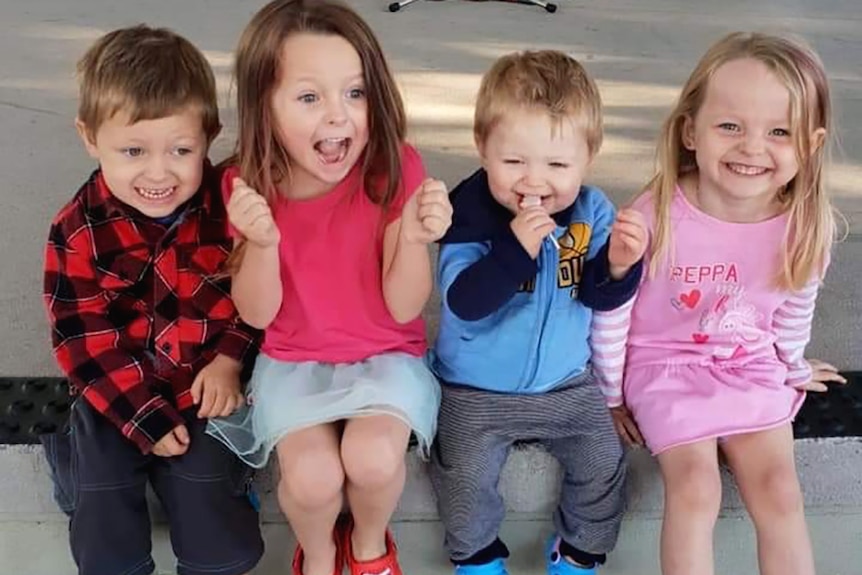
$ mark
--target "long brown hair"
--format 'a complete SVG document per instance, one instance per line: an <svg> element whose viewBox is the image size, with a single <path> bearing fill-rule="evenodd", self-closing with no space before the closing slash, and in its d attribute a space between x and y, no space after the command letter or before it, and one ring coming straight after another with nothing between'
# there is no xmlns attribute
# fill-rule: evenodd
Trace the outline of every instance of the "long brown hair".
<svg viewBox="0 0 862 575"><path fill-rule="evenodd" d="M778 287L799 290L816 274L822 274L836 230L833 209L823 184L822 177L826 154L826 141L821 145L811 141L812 132L821 128L831 135L831 108L829 86L823 65L816 53L802 41L775 35L736 32L728 35L712 46L702 58L684 86L675 107L663 125L657 149L657 171L646 189L653 194L656 224L650 253L651 259L650 273L654 275L662 258L668 257L671 231L670 208L679 177L697 169L694 152L683 146L682 136L686 120L695 118L704 100L709 81L717 69L730 61L746 58L756 59L766 65L787 88L790 94L790 125L799 168L797 174L780 192L779 196L789 217L784 239L784 247L776 280Z"/></svg>
<svg viewBox="0 0 862 575"><path fill-rule="evenodd" d="M235 157L242 178L273 205L277 184L290 176L290 165L286 151L279 141L272 112L272 96L280 77L280 57L284 41L293 33L311 33L341 36L351 44L360 57L368 103L369 138L361 167L366 193L372 201L387 208L396 194L400 183L401 162L400 151L406 130L406 118L401 97L380 46L371 29L356 12L339 2L331 0L273 0L256 13L243 32L236 52L235 69L239 133Z"/></svg>

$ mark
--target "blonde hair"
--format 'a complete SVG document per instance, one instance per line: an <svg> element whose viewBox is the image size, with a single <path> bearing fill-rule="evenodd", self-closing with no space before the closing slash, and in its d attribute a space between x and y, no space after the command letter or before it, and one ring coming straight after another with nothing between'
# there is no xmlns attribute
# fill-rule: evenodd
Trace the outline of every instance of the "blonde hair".
<svg viewBox="0 0 862 575"><path fill-rule="evenodd" d="M819 145L811 137L814 130L821 128L831 134L831 108L829 86L823 65L816 53L802 41L775 35L736 32L728 35L712 46L701 59L685 84L675 106L663 125L657 148L657 171L646 189L652 193L656 224L650 251L651 259L650 274L655 275L660 259L668 257L671 233L670 208L680 175L697 170L695 154L683 145L683 131L687 119L694 120L703 102L711 78L718 68L731 61L750 58L765 64L787 88L790 95L790 127L799 168L796 175L778 194L789 216L776 283L779 288L799 290L816 274L822 275L835 233L835 222L832 207L822 181L822 176L826 155L826 141Z"/></svg>
<svg viewBox="0 0 862 575"><path fill-rule="evenodd" d="M593 157L600 149L603 137L602 124L602 105L598 88L578 61L562 52L553 50L543 50L508 54L498 59L482 78L474 115L474 137L477 144L483 145L494 128L506 112L514 108L536 109L546 111L557 126L565 118L577 117L582 121L590 153Z"/></svg>
<svg viewBox="0 0 862 575"><path fill-rule="evenodd" d="M140 25L109 32L97 40L77 63L79 90L78 118L83 124L91 141L102 124L120 111L128 115L130 123L163 118L177 113L190 106L196 106L201 111L203 128L209 142L218 134L220 127L215 79L210 66L202 53L186 39L167 29Z"/></svg>
<svg viewBox="0 0 862 575"><path fill-rule="evenodd" d="M290 175L289 157L278 138L272 110L272 95L279 81L282 46L288 37L297 33L310 33L339 36L349 42L360 57L368 103L369 140L366 148L362 171L366 192L370 199L386 208L393 200L400 184L401 162L400 153L406 130L406 116L400 93L386 62L382 49L372 31L359 15L346 5L330 0L274 0L258 11L243 32L237 49L235 68L239 132L236 153L232 161L238 165L241 177L271 203L275 200L277 183Z"/></svg>

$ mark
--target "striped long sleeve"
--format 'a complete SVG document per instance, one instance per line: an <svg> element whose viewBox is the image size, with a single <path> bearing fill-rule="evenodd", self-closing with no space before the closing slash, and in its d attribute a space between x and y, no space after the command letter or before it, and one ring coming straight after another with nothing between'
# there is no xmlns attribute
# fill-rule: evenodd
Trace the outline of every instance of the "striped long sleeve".
<svg viewBox="0 0 862 575"><path fill-rule="evenodd" d="M815 278L806 285L802 290L791 295L776 311L773 317L773 329L777 337L775 345L779 359L788 367L787 385L798 387L810 382L812 371L810 366L804 357L805 348L809 342L816 300L819 288L820 278Z"/></svg>
<svg viewBox="0 0 862 575"><path fill-rule="evenodd" d="M631 315L636 297L632 297L626 304L614 310L594 313L592 322L591 335L592 358L594 370L609 407L617 407L624 403L622 392L623 375L625 364L627 339L631 320Z"/></svg>

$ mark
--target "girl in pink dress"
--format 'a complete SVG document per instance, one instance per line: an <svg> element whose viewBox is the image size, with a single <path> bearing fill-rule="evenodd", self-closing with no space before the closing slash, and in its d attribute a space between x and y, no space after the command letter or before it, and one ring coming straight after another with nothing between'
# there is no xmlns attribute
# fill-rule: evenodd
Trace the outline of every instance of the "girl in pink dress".
<svg viewBox="0 0 862 575"><path fill-rule="evenodd" d="M658 151L659 172L633 206L644 214L650 233L649 270L634 301L616 311L597 315L594 321L594 360L621 435L633 442L643 441L658 458L665 485L665 509L661 545L663 575L712 575L712 538L721 498L718 449L723 450L757 529L760 572L766 575L813 575L814 567L794 461L791 422L804 400L806 389L822 389L822 381L841 379L831 366L817 365L823 372L815 374L803 354L809 338L817 291L827 266L835 228L830 203L821 182L825 145L830 127L830 102L826 75L818 57L805 45L783 37L735 32L711 47L693 72L663 130Z"/></svg>

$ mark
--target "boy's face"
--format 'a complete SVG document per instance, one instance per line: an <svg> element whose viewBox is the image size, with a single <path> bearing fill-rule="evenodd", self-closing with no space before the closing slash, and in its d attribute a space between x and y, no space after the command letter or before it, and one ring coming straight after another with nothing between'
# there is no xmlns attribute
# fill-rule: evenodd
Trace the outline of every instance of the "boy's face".
<svg viewBox="0 0 862 575"><path fill-rule="evenodd" d="M478 143L482 164L488 174L491 193L497 202L516 214L521 210L522 205L540 205L550 214L562 211L574 203L592 160L583 129L574 118L564 118L556 127L548 113L538 110L514 109L505 113L483 143Z"/></svg>
<svg viewBox="0 0 862 575"><path fill-rule="evenodd" d="M155 218L168 216L195 194L200 185L208 144L203 128L201 113L192 107L173 115L153 120L142 120L130 125L128 115L122 112L103 122L93 134L78 120L76 126L90 156L99 162L106 182L113 196L147 216Z"/></svg>

